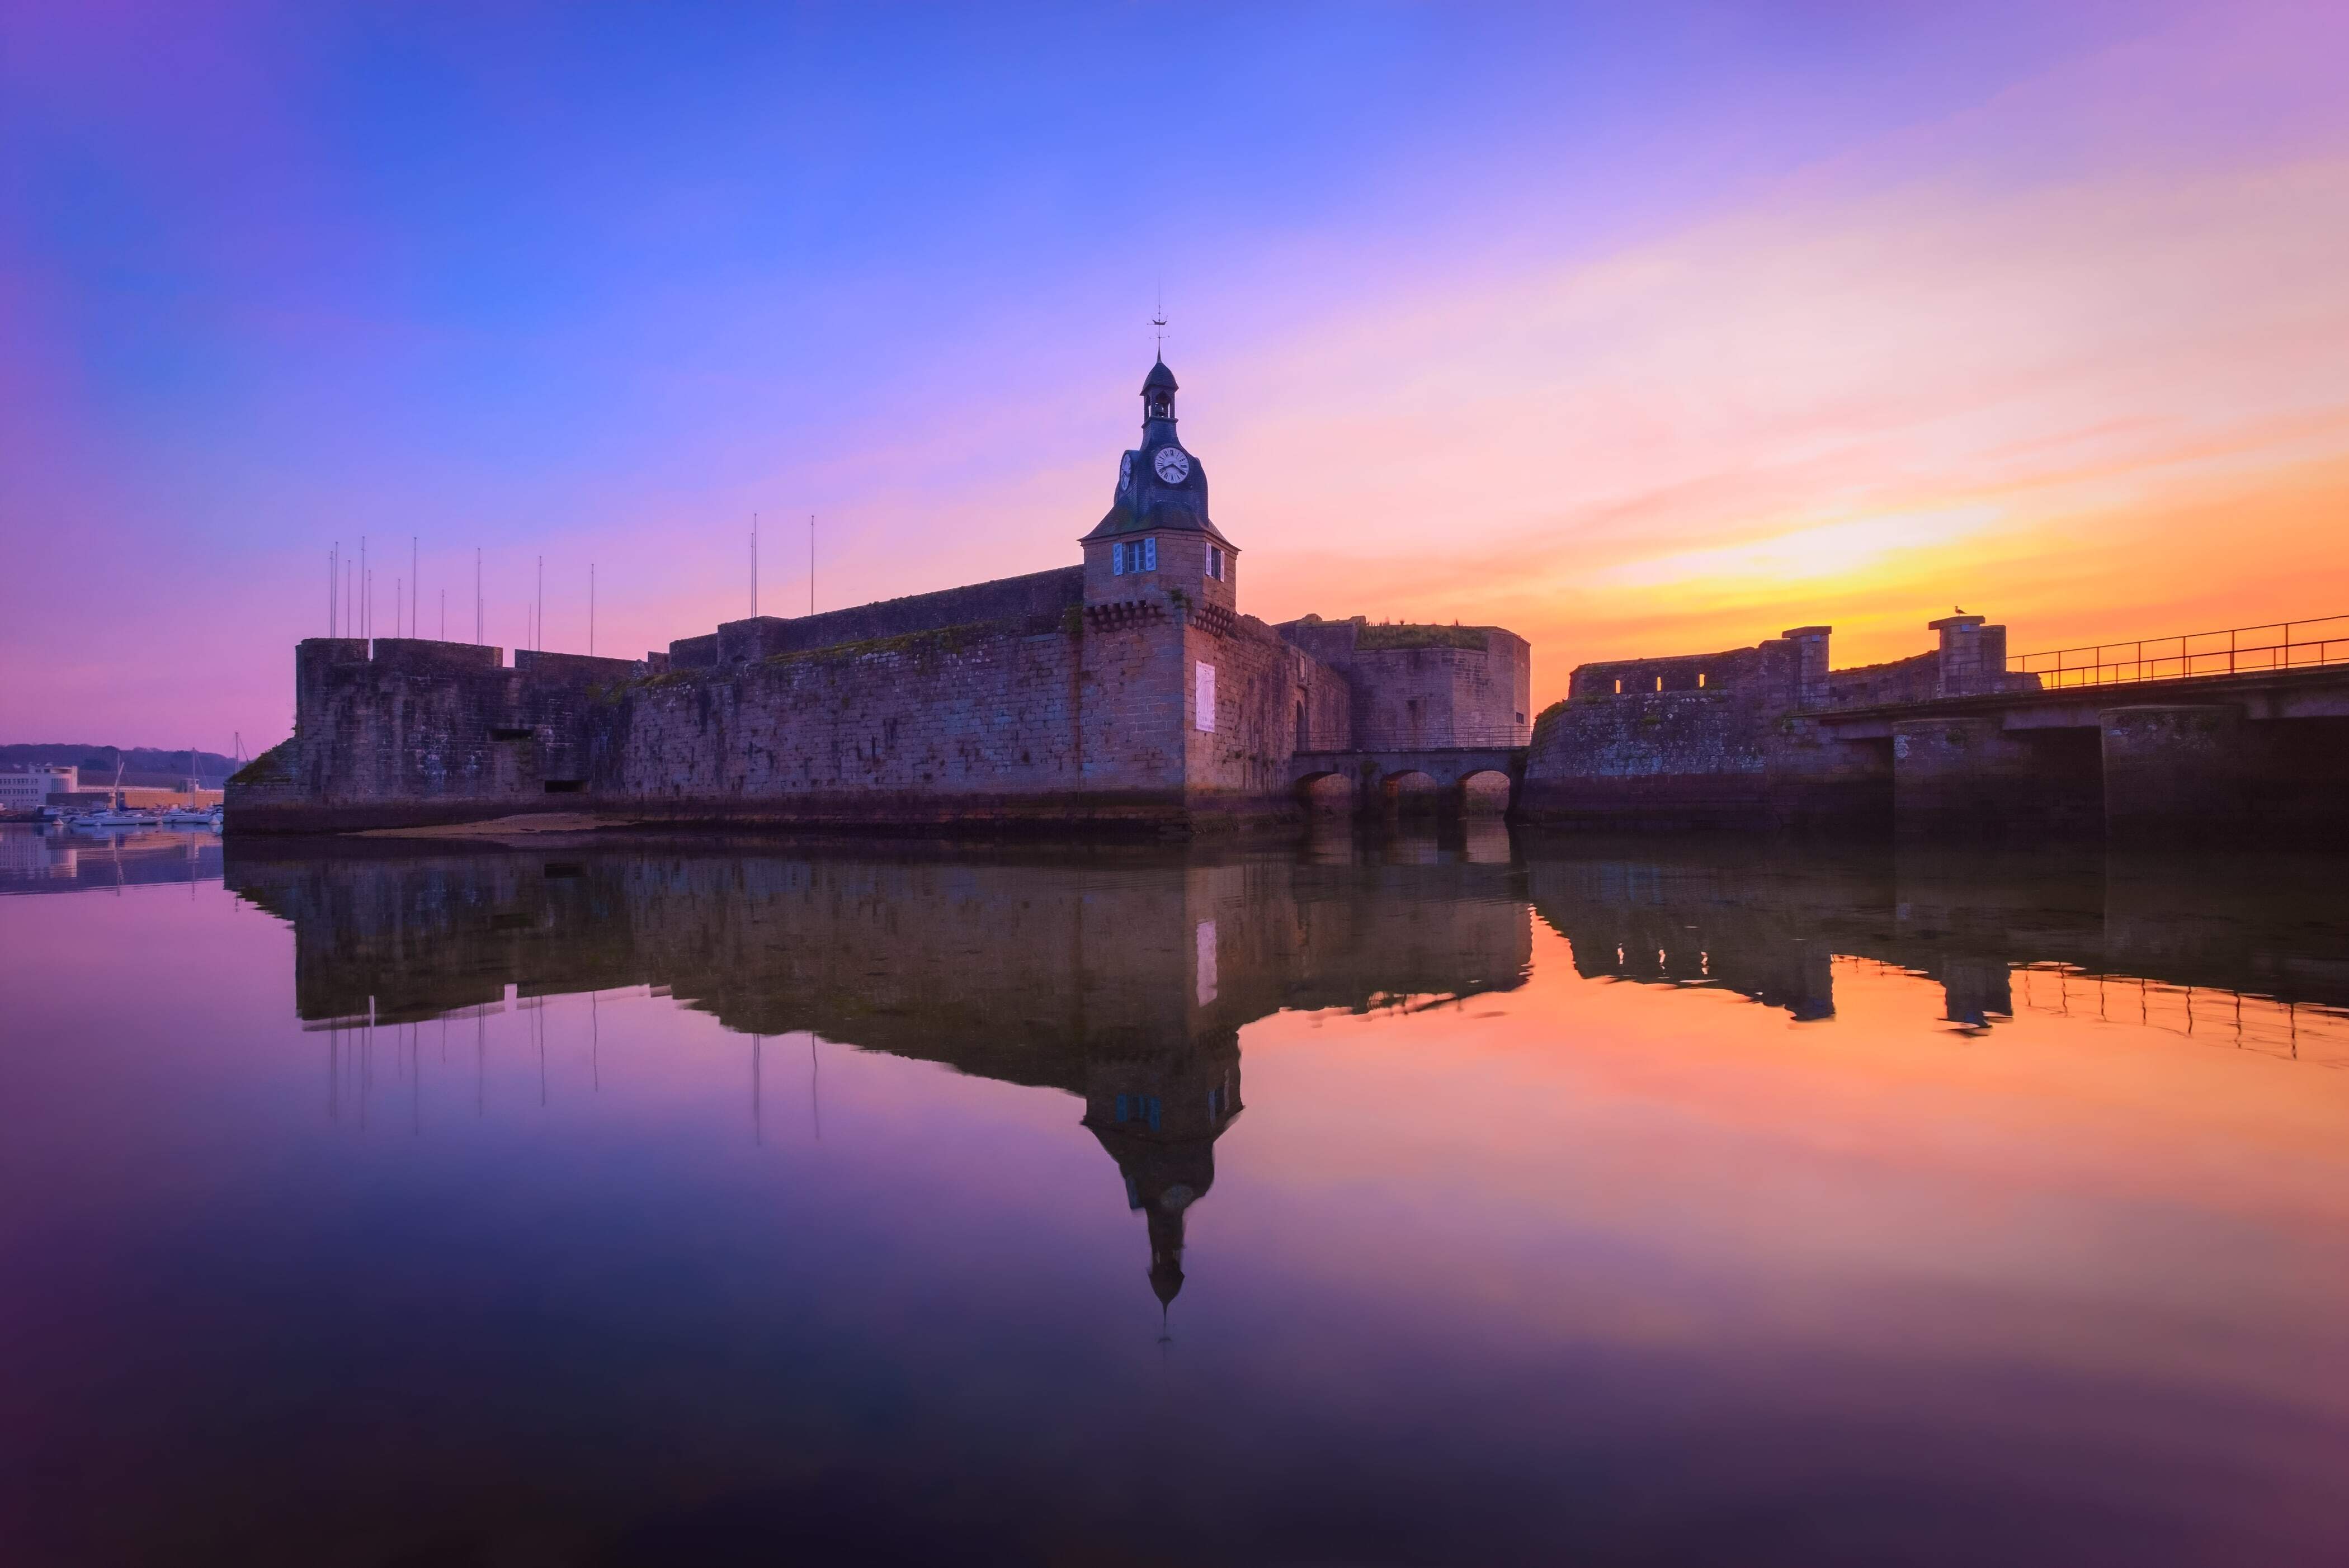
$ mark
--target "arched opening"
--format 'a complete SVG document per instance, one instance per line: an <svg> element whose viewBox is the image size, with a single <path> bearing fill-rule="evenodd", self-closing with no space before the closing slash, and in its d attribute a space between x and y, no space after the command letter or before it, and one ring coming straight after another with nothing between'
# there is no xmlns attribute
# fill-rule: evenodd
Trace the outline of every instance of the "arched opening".
<svg viewBox="0 0 2349 1568"><path fill-rule="evenodd" d="M1300 697L1295 706L1295 750L1301 752L1310 750L1310 737L1308 709L1304 699Z"/></svg>
<svg viewBox="0 0 2349 1568"><path fill-rule="evenodd" d="M1296 789L1299 800L1308 810L1316 814L1344 814L1351 810L1354 799L1353 780L1343 772L1320 771L1309 774L1299 780Z"/></svg>
<svg viewBox="0 0 2349 1568"><path fill-rule="evenodd" d="M1444 793L1433 778L1423 770L1406 769L1386 775L1381 781L1381 804L1388 810L1405 815L1432 814L1439 809Z"/></svg>
<svg viewBox="0 0 2349 1568"><path fill-rule="evenodd" d="M1463 816L1494 818L1505 815L1509 806L1512 793L1512 780L1507 773L1499 769L1486 769L1469 773L1459 783L1460 807Z"/></svg>

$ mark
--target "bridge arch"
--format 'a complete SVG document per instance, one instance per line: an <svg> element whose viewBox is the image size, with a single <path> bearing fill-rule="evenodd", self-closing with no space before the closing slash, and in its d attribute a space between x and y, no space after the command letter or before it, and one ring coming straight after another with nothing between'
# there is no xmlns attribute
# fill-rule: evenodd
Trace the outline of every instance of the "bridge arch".
<svg viewBox="0 0 2349 1568"><path fill-rule="evenodd" d="M1309 789L1333 805L1340 787L1329 781L1345 778L1356 808L1364 811L1432 805L1447 814L1461 811L1476 797L1490 797L1491 804L1504 810L1511 808L1525 769L1526 753L1523 747L1431 747L1297 752L1291 759L1290 779L1301 800Z"/></svg>
<svg viewBox="0 0 2349 1568"><path fill-rule="evenodd" d="M1378 779L1378 800L1388 810L1433 810L1442 802L1446 793L1446 780L1424 767L1407 765L1381 770Z"/></svg>
<svg viewBox="0 0 2349 1568"><path fill-rule="evenodd" d="M1299 772L1293 781L1293 791L1299 802L1309 810L1350 810L1358 795L1354 772L1340 767L1330 766L1309 769Z"/></svg>
<svg viewBox="0 0 2349 1568"><path fill-rule="evenodd" d="M1512 769L1496 765L1464 767L1451 787L1455 804L1463 812L1491 815L1504 814L1515 802L1517 779Z"/></svg>

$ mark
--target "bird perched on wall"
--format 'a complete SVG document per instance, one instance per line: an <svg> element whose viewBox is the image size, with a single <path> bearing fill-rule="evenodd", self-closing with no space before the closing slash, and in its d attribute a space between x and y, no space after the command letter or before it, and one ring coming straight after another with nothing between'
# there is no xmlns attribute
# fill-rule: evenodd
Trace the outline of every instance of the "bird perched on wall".
<svg viewBox="0 0 2349 1568"><path fill-rule="evenodd" d="M1953 612L1958 614L1961 615L1965 614L1961 606L1953 605Z"/></svg>

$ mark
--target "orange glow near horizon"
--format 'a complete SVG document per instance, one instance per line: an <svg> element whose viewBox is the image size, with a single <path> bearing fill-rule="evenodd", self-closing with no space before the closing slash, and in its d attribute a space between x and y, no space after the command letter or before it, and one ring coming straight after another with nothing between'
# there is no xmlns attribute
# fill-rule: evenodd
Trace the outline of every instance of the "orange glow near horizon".
<svg viewBox="0 0 2349 1568"><path fill-rule="evenodd" d="M1929 645L1923 623L1960 604L2010 625L2014 650L2349 613L2349 290L2343 287L2349 164L2336 160L2186 187L2085 186L1998 202L1978 197L1961 219L1918 191L1838 211L1795 211L1723 223L1586 270L1433 312L1411 329L1318 346L1298 364L1353 361L1336 383L1377 387L1373 363L1414 362L1416 376L1341 422L1274 417L1250 425L1241 457L1250 486L1290 498L1268 511L1306 511L1305 478L1367 547L1342 569L1259 550L1254 607L1278 616L1344 598L1376 617L1499 622L1535 641L1539 700L1562 696L1568 669L1580 661L1747 645L1797 623L1834 624L1838 665L1904 656ZM1445 518L1440 550L1427 550L1430 518ZM1376 461L1349 469L1345 451L1367 447ZM1268 400L1299 407L1300 386Z"/></svg>

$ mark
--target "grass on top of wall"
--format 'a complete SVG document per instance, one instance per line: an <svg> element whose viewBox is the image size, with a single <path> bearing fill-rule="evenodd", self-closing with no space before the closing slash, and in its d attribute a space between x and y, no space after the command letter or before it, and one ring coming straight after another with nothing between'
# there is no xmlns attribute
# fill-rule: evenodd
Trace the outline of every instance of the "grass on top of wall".
<svg viewBox="0 0 2349 1568"><path fill-rule="evenodd" d="M1355 646L1358 651L1451 648L1482 651L1487 646L1487 634L1491 628L1454 625L1396 624L1365 625L1358 632Z"/></svg>
<svg viewBox="0 0 2349 1568"><path fill-rule="evenodd" d="M231 777L229 782L246 785L291 782L295 754L295 739L291 737L261 753Z"/></svg>

